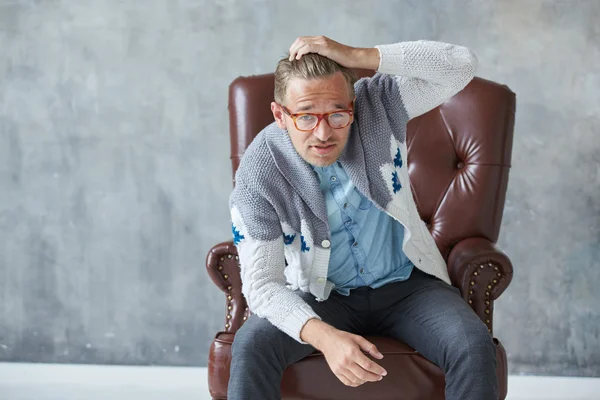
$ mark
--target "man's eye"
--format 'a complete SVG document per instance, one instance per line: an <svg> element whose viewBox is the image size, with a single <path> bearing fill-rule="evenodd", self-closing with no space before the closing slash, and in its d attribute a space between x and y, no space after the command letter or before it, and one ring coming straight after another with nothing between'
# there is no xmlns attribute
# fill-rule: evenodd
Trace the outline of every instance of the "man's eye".
<svg viewBox="0 0 600 400"><path fill-rule="evenodd" d="M302 115L298 117L298 120L305 122L307 122L313 119L314 117L310 115Z"/></svg>

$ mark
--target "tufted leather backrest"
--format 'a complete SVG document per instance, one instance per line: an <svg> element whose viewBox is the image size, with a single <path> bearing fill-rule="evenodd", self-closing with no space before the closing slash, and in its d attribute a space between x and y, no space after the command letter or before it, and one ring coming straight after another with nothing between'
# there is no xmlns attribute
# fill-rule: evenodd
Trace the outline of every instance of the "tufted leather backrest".
<svg viewBox="0 0 600 400"><path fill-rule="evenodd" d="M473 237L484 237L493 242L497 242L503 211L511 158L516 97L508 87L476 77L465 89L439 107L410 121L408 125L407 137L409 173L413 192L421 217L427 224L442 254L446 259L453 246L462 239ZM273 73L259 76L241 77L232 82L229 91L229 105L232 167L234 176L242 155L257 133L274 120L269 106L273 98L274 84ZM373 71L357 70L359 77L370 76Z"/></svg>

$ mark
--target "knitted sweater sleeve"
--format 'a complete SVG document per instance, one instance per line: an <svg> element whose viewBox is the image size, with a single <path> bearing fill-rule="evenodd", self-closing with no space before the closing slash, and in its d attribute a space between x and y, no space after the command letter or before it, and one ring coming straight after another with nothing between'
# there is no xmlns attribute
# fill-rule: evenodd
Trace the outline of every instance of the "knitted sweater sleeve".
<svg viewBox="0 0 600 400"><path fill-rule="evenodd" d="M278 217L272 205L255 190L238 182L230 197L230 205L234 242L238 250L241 270L242 290L251 311L258 316L266 319L279 329L301 343L306 344L300 337L300 333L305 323L312 318L321 319L307 303L296 293L287 287L284 271L285 263L283 234Z"/></svg>
<svg viewBox="0 0 600 400"><path fill-rule="evenodd" d="M417 41L375 46L380 51L380 63L377 72L393 75L409 119L425 113L441 104L463 89L473 78L477 69L478 61L474 53L466 47L433 41Z"/></svg>

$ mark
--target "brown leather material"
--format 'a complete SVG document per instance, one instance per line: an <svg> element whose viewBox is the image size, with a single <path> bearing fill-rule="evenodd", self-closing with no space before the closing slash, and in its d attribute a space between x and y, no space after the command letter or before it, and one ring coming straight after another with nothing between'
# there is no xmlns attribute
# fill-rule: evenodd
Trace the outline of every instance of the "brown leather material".
<svg viewBox="0 0 600 400"><path fill-rule="evenodd" d="M515 107L515 96L507 87L476 77L466 88L444 104L429 112L410 121L407 130L408 167L413 193L421 216L428 226L443 256L447 259L450 251L460 240L471 237L485 237L494 243L498 238L510 167Z"/></svg>
<svg viewBox="0 0 600 400"><path fill-rule="evenodd" d="M209 393L213 399L227 399L227 390L229 379L229 370L231 362L231 343L233 342L234 334L219 332L211 345L209 352L208 373L208 379Z"/></svg>
<svg viewBox="0 0 600 400"><path fill-rule="evenodd" d="M494 300L498 298L510 284L513 274L512 264L506 255L487 239L479 238L471 238L462 241L453 248L448 261L448 270L452 284L460 289L463 297L471 306L477 314L487 325L489 330L493 333L493 312Z"/></svg>
<svg viewBox="0 0 600 400"><path fill-rule="evenodd" d="M242 288L237 250L232 241L219 244L213 247L207 256L206 267L209 275L217 287L225 293L226 301L226 313L224 327L225 331L235 333L250 314L245 297L242 294Z"/></svg>
<svg viewBox="0 0 600 400"><path fill-rule="evenodd" d="M496 345L497 350L496 353L497 360L496 365L496 374L498 381L498 391L499 399L504 399L507 397L508 389L508 366L506 350L502 344L499 340L494 338L494 342Z"/></svg>
<svg viewBox="0 0 600 400"><path fill-rule="evenodd" d="M421 217L426 223L447 263L452 284L460 288L462 295L492 332L493 328L493 303L509 285L513 272L512 264L506 255L496 248L505 200L511 157L516 99L514 93L505 86L476 77L464 90L437 108L410 121L407 129L408 166L412 189ZM384 337L373 337L374 341L386 356L383 364L394 378L356 388L345 387L332 374L322 356L317 353L289 367L282 382L282 390L285 399L435 399L443 399L444 383L442 371L402 343ZM209 360L209 389L214 398L225 399L229 377L230 345L235 333L249 315L242 292L236 248L231 241L214 246L207 258L207 270L214 283L226 294L225 331L218 334L210 349ZM237 78L230 86L229 101L232 172L236 171L243 153L258 132L274 120L269 106L273 98L273 74ZM497 374L501 400L507 395L507 368L506 353L501 343L496 340L497 350ZM372 71L357 71L360 77L372 75Z"/></svg>
<svg viewBox="0 0 600 400"><path fill-rule="evenodd" d="M265 127L274 121L273 116L270 110L270 104L273 100L274 92L274 74L262 75L238 78L232 82L229 88L229 113L231 138L230 142L231 150L232 169L234 178L241 158L246 149L258 133Z"/></svg>
<svg viewBox="0 0 600 400"><path fill-rule="evenodd" d="M286 369L281 385L282 399L289 400L361 400L365 399L396 400L400 398L404 400L431 400L444 399L444 390L445 382L442 370L405 344L390 338L377 336L369 336L365 339L372 341L384 356L378 363L388 371L388 376L379 382L366 384L356 388L346 387L332 373L322 354L318 351ZM226 399L231 356L230 352L234 334L219 332L216 337L211 348L209 368L209 387L211 396L215 399ZM507 389L506 354L503 345L495 339L499 390L502 399L506 397Z"/></svg>

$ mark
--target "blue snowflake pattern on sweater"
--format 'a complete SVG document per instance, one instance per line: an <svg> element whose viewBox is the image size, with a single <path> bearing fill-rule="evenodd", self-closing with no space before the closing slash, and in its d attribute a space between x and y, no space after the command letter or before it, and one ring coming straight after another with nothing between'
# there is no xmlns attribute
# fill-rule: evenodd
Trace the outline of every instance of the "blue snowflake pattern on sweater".
<svg viewBox="0 0 600 400"><path fill-rule="evenodd" d="M235 245L239 244L241 240L245 239L245 236L240 233L237 229L233 223L232 224L232 228L233 240Z"/></svg>
<svg viewBox="0 0 600 400"><path fill-rule="evenodd" d="M398 147L396 155L394 159L394 166L398 168L401 168L403 164L402 161L400 149Z"/></svg>
<svg viewBox="0 0 600 400"><path fill-rule="evenodd" d="M301 251L304 252L308 252L310 249L310 247L308 247L304 239L304 237L305 236L301 235Z"/></svg>
<svg viewBox="0 0 600 400"><path fill-rule="evenodd" d="M394 194L398 192L402 187L401 183L399 181L398 174L395 170L392 174L392 178L393 190Z"/></svg>
<svg viewBox="0 0 600 400"><path fill-rule="evenodd" d="M291 245L293 242L296 236L296 234L290 235L285 235L284 233L284 244L287 245Z"/></svg>

